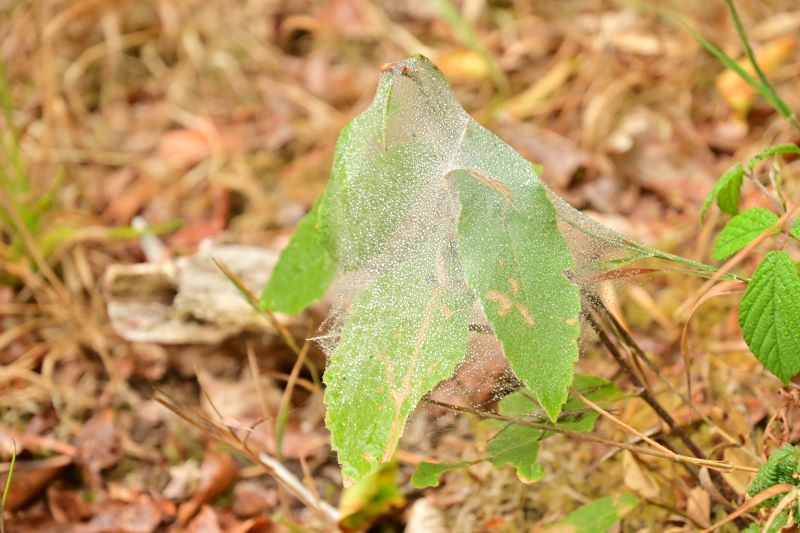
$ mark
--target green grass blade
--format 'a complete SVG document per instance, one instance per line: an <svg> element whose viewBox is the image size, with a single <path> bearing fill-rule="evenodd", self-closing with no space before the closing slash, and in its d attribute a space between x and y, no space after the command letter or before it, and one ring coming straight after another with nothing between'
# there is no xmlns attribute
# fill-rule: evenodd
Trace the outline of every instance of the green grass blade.
<svg viewBox="0 0 800 533"><path fill-rule="evenodd" d="M739 37L745 49L745 53L760 81L760 85L764 91L759 90L757 86L748 81L752 86L758 90L761 95L771 103L779 113L797 128L800 129L800 124L797 120L796 116L786 103L781 99L759 65L756 58L739 15L732 0L724 0L730 12Z"/></svg>

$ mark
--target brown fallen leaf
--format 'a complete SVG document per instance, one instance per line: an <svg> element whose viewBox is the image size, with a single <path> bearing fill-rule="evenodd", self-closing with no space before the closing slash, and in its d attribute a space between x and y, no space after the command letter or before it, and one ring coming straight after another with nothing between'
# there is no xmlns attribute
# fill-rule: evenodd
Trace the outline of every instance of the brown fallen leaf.
<svg viewBox="0 0 800 533"><path fill-rule="evenodd" d="M710 525L710 519L711 503L709 493L700 487L694 487L689 492L686 511L687 515L700 525L707 527Z"/></svg>
<svg viewBox="0 0 800 533"><path fill-rule="evenodd" d="M5 508L12 512L27 503L52 481L56 478L65 467L72 463L72 458L68 456L57 456L40 460L17 460L15 465L9 493ZM10 463L0 463L0 487L5 487L10 467Z"/></svg>
<svg viewBox="0 0 800 533"><path fill-rule="evenodd" d="M92 507L81 494L78 490L67 488L57 482L47 488L46 494L47 504L54 520L60 524L70 524L82 521L92 516L93 512Z"/></svg>
<svg viewBox="0 0 800 533"><path fill-rule="evenodd" d="M223 533L216 511L210 505L203 505L196 517L189 523L183 531L186 533Z"/></svg>
<svg viewBox="0 0 800 533"><path fill-rule="evenodd" d="M233 512L237 517L244 518L250 518L265 513L279 503L277 492L274 488L266 488L263 483L256 481L243 481L236 484L234 491L234 497L232 507Z"/></svg>
<svg viewBox="0 0 800 533"><path fill-rule="evenodd" d="M201 474L200 485L191 499L181 505L178 509L176 523L180 526L186 525L197 513L200 508L228 489L235 481L238 475L237 465L230 456L212 452L206 456L201 467Z"/></svg>
<svg viewBox="0 0 800 533"><path fill-rule="evenodd" d="M148 496L144 494L138 494L131 501L113 500L101 500L94 505L98 510L97 514L86 524L75 529L80 533L152 533L165 518L160 507Z"/></svg>
<svg viewBox="0 0 800 533"><path fill-rule="evenodd" d="M114 410L106 409L96 414L84 424L75 439L76 461L81 467L84 479L88 486L94 489L98 489L102 486L101 471L115 465L123 456L120 437L115 424L116 417Z"/></svg>
<svg viewBox="0 0 800 533"><path fill-rule="evenodd" d="M660 489L650 473L642 467L632 453L624 451L623 458L624 482L626 486L644 498L653 499L657 498L660 493Z"/></svg>

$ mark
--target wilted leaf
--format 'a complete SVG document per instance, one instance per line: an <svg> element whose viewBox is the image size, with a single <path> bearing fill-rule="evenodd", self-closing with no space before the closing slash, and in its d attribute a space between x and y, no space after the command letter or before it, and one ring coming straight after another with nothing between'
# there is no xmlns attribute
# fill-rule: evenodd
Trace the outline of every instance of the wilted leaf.
<svg viewBox="0 0 800 533"><path fill-rule="evenodd" d="M726 259L746 246L771 226L777 222L779 218L776 214L765 208L758 207L748 209L738 214L729 220L717 238L712 255L714 259L721 261ZM780 232L780 228L775 228L774 233Z"/></svg>
<svg viewBox="0 0 800 533"><path fill-rule="evenodd" d="M753 353L762 363L769 370L785 383L800 371L800 290L800 273L788 254L784 252L773 251L768 253L762 260L748 285L740 305L739 321L745 340Z"/></svg>
<svg viewBox="0 0 800 533"><path fill-rule="evenodd" d="M392 509L403 505L405 500L397 485L397 479L398 465L394 461L383 465L377 470L344 491L339 508L342 517L339 526L346 531L360 531L365 530L378 518Z"/></svg>

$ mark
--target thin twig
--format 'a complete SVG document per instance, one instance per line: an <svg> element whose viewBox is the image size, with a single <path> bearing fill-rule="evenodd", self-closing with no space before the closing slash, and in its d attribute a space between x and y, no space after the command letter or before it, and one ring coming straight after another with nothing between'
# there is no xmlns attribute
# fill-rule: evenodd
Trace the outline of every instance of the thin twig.
<svg viewBox="0 0 800 533"><path fill-rule="evenodd" d="M645 442L667 454L671 454L677 457L677 454L623 421L602 408L590 400L574 388L573 392L584 404L626 431L634 435Z"/></svg>
<svg viewBox="0 0 800 533"><path fill-rule="evenodd" d="M574 439L597 443L630 451L634 453L666 459L677 462L707 467L711 470L728 473L734 471L756 472L754 468L736 464L729 461L720 461L698 458L659 450L604 438L591 433L583 433L547 423L537 422L524 418L506 416L495 413L457 405L427 398L422 400L429 404L459 412L471 414L481 417L524 426L564 435Z"/></svg>
<svg viewBox="0 0 800 533"><path fill-rule="evenodd" d="M592 314L588 312L587 321L597 334L601 341L620 367L629 377L635 387L641 389L641 397L669 427L672 433L676 435L699 460L707 460L706 456L697 445L643 384L639 378L624 358L616 345L596 320ZM724 497L730 501L722 501L726 506L731 507L731 502L739 501L739 496L736 492L717 471L712 469L709 473L713 482Z"/></svg>

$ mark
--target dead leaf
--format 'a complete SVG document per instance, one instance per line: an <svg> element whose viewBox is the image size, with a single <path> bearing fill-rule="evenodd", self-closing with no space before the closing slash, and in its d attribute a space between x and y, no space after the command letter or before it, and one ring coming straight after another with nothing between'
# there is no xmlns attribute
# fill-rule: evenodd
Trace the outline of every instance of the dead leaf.
<svg viewBox="0 0 800 533"><path fill-rule="evenodd" d="M185 533L223 533L216 511L210 505L203 505L195 518L188 524L184 530Z"/></svg>
<svg viewBox="0 0 800 533"><path fill-rule="evenodd" d="M47 504L54 519L57 523L66 525L82 521L92 516L93 512L92 506L86 500L78 490L66 488L57 483L48 487L46 494Z"/></svg>
<svg viewBox="0 0 800 533"><path fill-rule="evenodd" d="M94 489L98 489L102 484L100 472L116 464L123 456L119 434L115 424L116 415L112 409L106 409L96 414L84 424L75 439L75 445L77 452L76 461L81 467L85 482Z"/></svg>
<svg viewBox="0 0 800 533"><path fill-rule="evenodd" d="M256 481L243 481L236 484L234 491L234 497L232 507L234 513L241 518L248 518L267 513L271 509L277 505L278 501L278 495L274 488L272 489L266 488L263 483Z"/></svg>
<svg viewBox="0 0 800 533"><path fill-rule="evenodd" d="M707 528L710 524L711 501L709 493L700 487L694 487L689 492L686 511L688 516L692 518L695 522Z"/></svg>
<svg viewBox="0 0 800 533"><path fill-rule="evenodd" d="M210 452L203 461L201 469L200 485L190 500L181 505L178 510L176 523L185 526L201 507L210 502L229 488L235 481L238 475L237 465L230 456L214 452Z"/></svg>
<svg viewBox="0 0 800 533"><path fill-rule="evenodd" d="M21 507L33 498L45 487L58 476L61 471L72 462L72 458L67 456L57 456L40 460L17 460L14 469L11 486L6 505L7 511L13 511ZM10 463L0 463L0 487L5 487L10 467Z"/></svg>
<svg viewBox="0 0 800 533"><path fill-rule="evenodd" d="M650 473L646 471L631 452L624 451L623 458L624 482L626 486L634 491L641 496L648 499L654 499L658 497L660 493L660 489Z"/></svg>
<svg viewBox="0 0 800 533"><path fill-rule="evenodd" d="M156 530L164 517L160 509L149 496L140 493L131 501L110 500L98 502L95 506L99 511L89 522L79 529L80 533L150 533Z"/></svg>

